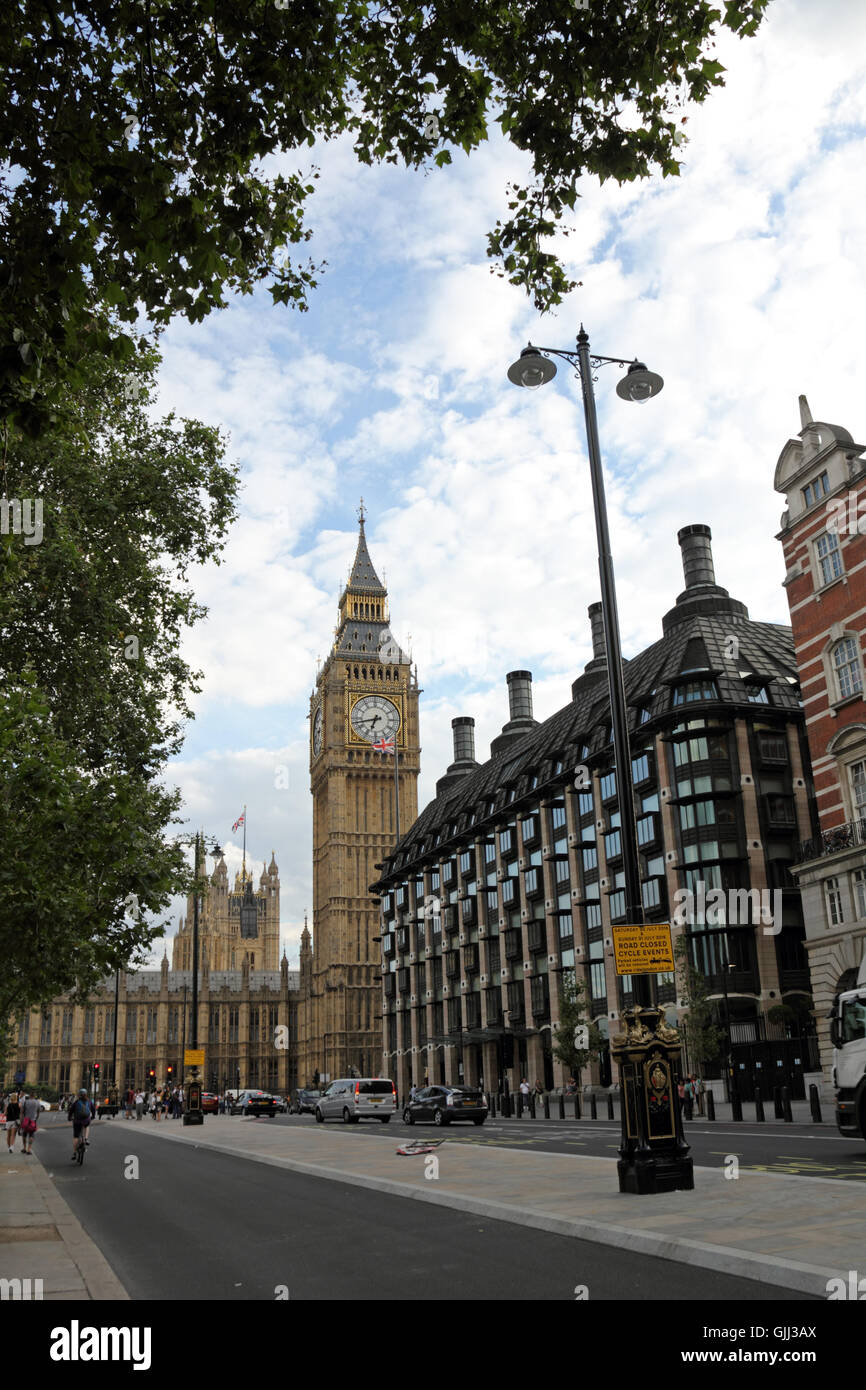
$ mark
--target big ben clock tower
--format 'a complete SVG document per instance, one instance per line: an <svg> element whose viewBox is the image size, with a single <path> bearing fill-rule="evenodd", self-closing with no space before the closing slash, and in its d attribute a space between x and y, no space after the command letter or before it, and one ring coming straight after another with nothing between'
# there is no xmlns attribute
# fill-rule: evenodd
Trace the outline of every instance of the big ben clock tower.
<svg viewBox="0 0 866 1390"><path fill-rule="evenodd" d="M339 620L332 649L318 676L310 707L310 763L313 804L313 950L299 1009L298 1074L301 1086L321 1076L376 1075L382 1071L381 987L377 908L367 889L378 875L374 866L396 843L394 753L388 746L397 743L400 831L404 833L417 817L417 780L419 769L418 685L407 658L390 636L387 591L376 574L367 548L362 502L358 546L350 576L339 602Z"/></svg>

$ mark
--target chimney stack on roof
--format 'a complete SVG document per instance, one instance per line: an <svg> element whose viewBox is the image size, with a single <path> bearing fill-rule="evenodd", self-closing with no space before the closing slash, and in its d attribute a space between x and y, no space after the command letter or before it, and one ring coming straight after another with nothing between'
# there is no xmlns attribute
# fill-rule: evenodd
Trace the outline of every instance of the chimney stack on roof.
<svg viewBox="0 0 866 1390"><path fill-rule="evenodd" d="M748 610L744 604L731 598L727 590L716 584L711 544L711 528L704 524L694 524L680 529L677 536L681 551L686 589L677 597L675 607L663 615L662 626L665 634L682 622L695 616L727 613L748 618Z"/></svg>
<svg viewBox="0 0 866 1390"><path fill-rule="evenodd" d="M475 759L474 736L475 719L470 717L463 716L452 719L453 748L454 760L442 777L437 780L436 787L437 797L463 777L477 769L479 765Z"/></svg>
<svg viewBox="0 0 866 1390"><path fill-rule="evenodd" d="M491 756L495 756L511 743L523 737L538 725L532 714L532 673L526 670L517 670L507 674L510 717L499 736L491 742Z"/></svg>

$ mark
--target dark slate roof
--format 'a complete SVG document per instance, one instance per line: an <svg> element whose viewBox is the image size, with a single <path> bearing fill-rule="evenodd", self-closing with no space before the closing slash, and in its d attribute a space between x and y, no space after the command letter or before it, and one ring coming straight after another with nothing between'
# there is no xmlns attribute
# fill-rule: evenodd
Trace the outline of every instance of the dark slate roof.
<svg viewBox="0 0 866 1390"><path fill-rule="evenodd" d="M363 519L360 524L360 532L355 559L347 587L349 590L361 589L368 593L373 593L384 596L387 592L376 574L367 546L364 529Z"/></svg>
<svg viewBox="0 0 866 1390"><path fill-rule="evenodd" d="M790 627L749 620L742 606L722 602L720 613L688 613L659 640L623 666L630 734L646 734L707 712L760 712L771 719L774 711L800 718L799 679ZM572 702L428 803L400 843L395 854L384 859L383 874L433 857L434 838L441 833L439 852L449 839L461 840L470 822L486 815L486 804L495 799L498 804L490 819L500 819L512 809L501 793L515 786L518 799L529 790L529 777L538 777L537 789L551 794L573 779L573 770L579 761L612 766L613 750L608 731L610 708L606 673L585 675L574 681ZM716 680L720 701L672 706L673 686L702 676ZM767 683L770 703L757 705L750 701L744 685L751 675ZM698 667L695 655L700 650L707 654L698 671L686 672L683 667ZM640 726L640 709L649 708L650 719ZM564 766L558 774L553 769L559 760ZM452 838L450 827L455 821L458 829Z"/></svg>

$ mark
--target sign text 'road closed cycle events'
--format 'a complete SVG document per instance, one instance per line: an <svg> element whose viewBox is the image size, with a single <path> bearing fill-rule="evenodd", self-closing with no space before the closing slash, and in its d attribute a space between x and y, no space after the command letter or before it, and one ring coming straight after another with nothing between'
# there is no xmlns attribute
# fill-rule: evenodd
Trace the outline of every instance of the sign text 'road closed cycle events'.
<svg viewBox="0 0 866 1390"><path fill-rule="evenodd" d="M670 923L654 923L645 925L621 925L612 927L616 973L622 975L649 973L673 973L674 967Z"/></svg>

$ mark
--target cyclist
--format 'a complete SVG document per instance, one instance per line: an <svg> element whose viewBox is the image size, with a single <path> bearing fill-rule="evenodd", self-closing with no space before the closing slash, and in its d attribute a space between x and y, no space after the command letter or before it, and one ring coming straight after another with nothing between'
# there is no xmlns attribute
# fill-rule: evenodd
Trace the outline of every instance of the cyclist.
<svg viewBox="0 0 866 1390"><path fill-rule="evenodd" d="M87 1146L88 1142L87 1135L92 1116L92 1105L88 1098L87 1090L83 1087L79 1092L77 1100L68 1109L69 1118L73 1124L73 1151L72 1160L77 1162L77 1151L80 1144Z"/></svg>

